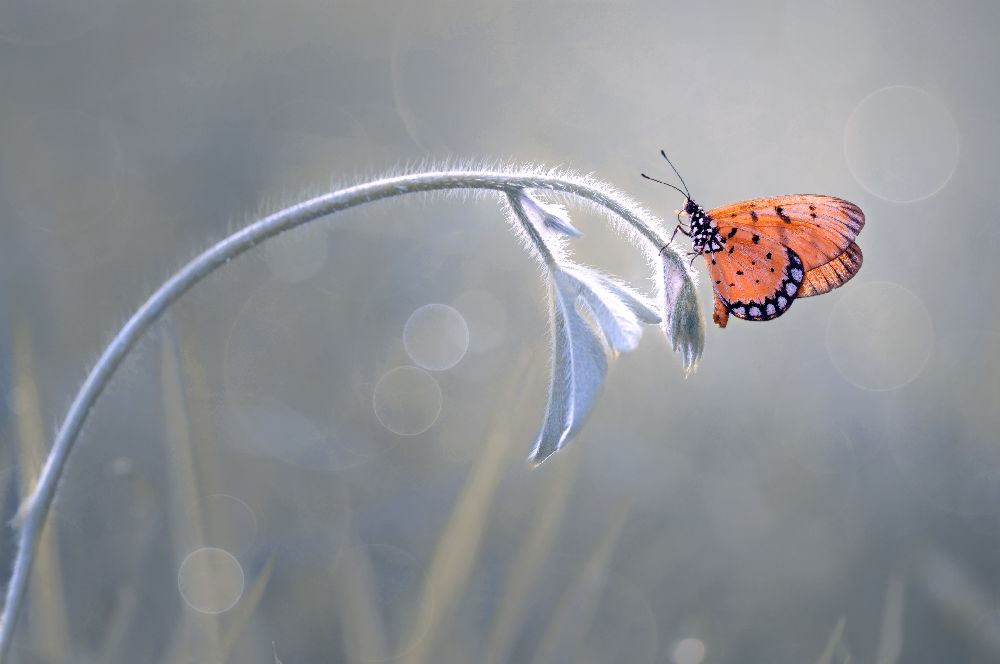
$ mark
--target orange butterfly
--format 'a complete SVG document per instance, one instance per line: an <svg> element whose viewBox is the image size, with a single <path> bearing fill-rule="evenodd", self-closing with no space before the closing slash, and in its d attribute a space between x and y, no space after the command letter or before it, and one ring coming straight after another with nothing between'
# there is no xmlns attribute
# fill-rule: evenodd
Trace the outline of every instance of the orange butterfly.
<svg viewBox="0 0 1000 664"><path fill-rule="evenodd" d="M665 153L661 152L684 186L684 190L642 174L646 178L673 188L686 196L684 208L675 212L679 222L675 230L692 238L693 254L705 257L715 296L713 319L719 327L726 327L730 313L742 319L759 321L774 319L786 312L796 298L818 295L843 285L858 272L863 262L862 251L853 241L865 224L864 213L853 203L832 196L801 194L749 200L706 211L692 199L682 178ZM680 214L691 217L688 226L681 221Z"/></svg>

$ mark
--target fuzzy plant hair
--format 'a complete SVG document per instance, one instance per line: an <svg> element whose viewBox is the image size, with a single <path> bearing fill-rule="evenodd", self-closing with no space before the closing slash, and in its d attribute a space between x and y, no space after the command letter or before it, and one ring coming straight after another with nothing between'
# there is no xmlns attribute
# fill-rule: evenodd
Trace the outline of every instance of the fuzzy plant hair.
<svg viewBox="0 0 1000 664"><path fill-rule="evenodd" d="M664 238L660 221L627 196L595 178L560 169L545 169L533 166L454 164L386 176L326 193L288 207L241 228L195 257L152 293L111 340L77 392L63 420L34 488L17 513L18 545L0 623L0 661L8 654L42 531L72 451L87 416L118 367L135 344L181 295L232 259L280 233L343 210L379 200L412 194L442 192L494 196L499 202L511 226L540 267L549 289L548 309L552 355L547 405L541 428L531 448L529 462L536 466L567 444L582 427L601 390L610 360L637 347L644 325L659 325L687 375L695 370L703 350L705 325L695 293L694 274L677 249ZM565 204L582 203L609 219L615 229L642 251L653 276L654 294L650 299L618 280L570 259L568 241L582 234L571 221Z"/></svg>

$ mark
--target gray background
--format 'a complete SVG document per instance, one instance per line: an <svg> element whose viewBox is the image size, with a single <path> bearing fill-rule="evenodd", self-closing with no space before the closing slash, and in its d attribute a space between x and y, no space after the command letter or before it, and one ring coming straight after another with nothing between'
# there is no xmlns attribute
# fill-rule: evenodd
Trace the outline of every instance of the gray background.
<svg viewBox="0 0 1000 664"><path fill-rule="evenodd" d="M1000 487L996 185L1000 4L993 2L422 2L5 0L0 9L0 506L9 520L70 399L107 339L152 289L195 253L256 217L329 188L428 161L511 160L592 172L669 218L680 197L637 176L640 171L671 177L656 151L666 147L706 208L757 196L814 191L848 198L865 210L864 269L841 291L798 303L779 320L709 329L701 369L687 381L657 328L613 365L604 393L580 437L536 471L524 462L543 413L548 369L544 285L491 199L396 200L326 219L239 259L190 293L133 353L95 410L64 481L15 646L15 662L317 662L321 661L494 662L984 662L1000 660ZM443 395L440 415L422 435L398 436L383 427L372 408L375 386L393 368L413 364L401 341L409 314L428 302L450 304L468 321L470 350L453 368L428 374ZM575 208L576 256L648 289L646 268L638 253L587 209ZM393 404L418 418L435 405L416 392ZM13 532L5 530L0 560L8 568ZM698 289L710 317L710 292L703 282Z"/></svg>

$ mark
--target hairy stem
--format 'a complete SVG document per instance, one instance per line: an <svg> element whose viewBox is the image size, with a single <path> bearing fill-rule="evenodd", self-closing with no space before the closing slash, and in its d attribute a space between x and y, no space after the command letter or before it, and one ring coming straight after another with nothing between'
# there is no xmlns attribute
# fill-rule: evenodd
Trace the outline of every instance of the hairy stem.
<svg viewBox="0 0 1000 664"><path fill-rule="evenodd" d="M483 189L509 193L523 188L554 191L578 196L604 207L622 219L639 235L658 249L666 244L656 228L658 222L607 188L588 180L566 176L496 171L468 171L456 170L422 173L386 178L329 193L290 207L260 220L225 238L196 257L170 278L135 312L110 342L78 391L59 429L34 490L23 506L17 550L0 624L0 662L5 659L11 645L15 625L23 603L38 543L70 454L92 407L125 357L143 335L179 297L221 266L260 243L285 231L333 213L366 203L406 194L440 190Z"/></svg>

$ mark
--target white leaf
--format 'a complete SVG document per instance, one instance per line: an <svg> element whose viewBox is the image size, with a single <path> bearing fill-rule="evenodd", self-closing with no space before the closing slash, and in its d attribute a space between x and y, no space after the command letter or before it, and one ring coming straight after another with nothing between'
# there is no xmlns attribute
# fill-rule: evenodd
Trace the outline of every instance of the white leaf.
<svg viewBox="0 0 1000 664"><path fill-rule="evenodd" d="M598 275L606 287L614 293L623 301L642 323L656 325L661 323L662 319L652 303L646 298L629 287L614 280Z"/></svg>
<svg viewBox="0 0 1000 664"><path fill-rule="evenodd" d="M576 302L581 290L579 282L562 272L554 272L551 294L551 314L553 341L552 368L548 402L542 428L529 457L531 463L538 465L554 452L562 448L583 424L601 390L608 368L608 351L597 333L577 311Z"/></svg>
<svg viewBox="0 0 1000 664"><path fill-rule="evenodd" d="M590 282L596 282L611 292L624 302L642 323L649 324L660 324L662 320L654 305L646 298L630 287L593 269L573 264L562 265L564 270L583 280Z"/></svg>
<svg viewBox="0 0 1000 664"><path fill-rule="evenodd" d="M670 252L661 252L663 309L663 330L673 349L680 354L685 371L688 376L696 369L704 347L705 324L701 314L693 282L688 273L687 268L682 258Z"/></svg>
<svg viewBox="0 0 1000 664"><path fill-rule="evenodd" d="M578 283L580 297L589 309L596 323L603 333L610 347L617 352L627 352L635 349L642 335L642 330L638 316L634 312L618 294L611 291L596 273L581 267L570 268L566 267L566 276Z"/></svg>
<svg viewBox="0 0 1000 664"><path fill-rule="evenodd" d="M535 198L526 191L522 189L517 192L518 199L531 224L541 232L545 232L561 234L576 238L581 237L582 233L571 223L568 212L563 205L552 203L544 203Z"/></svg>

